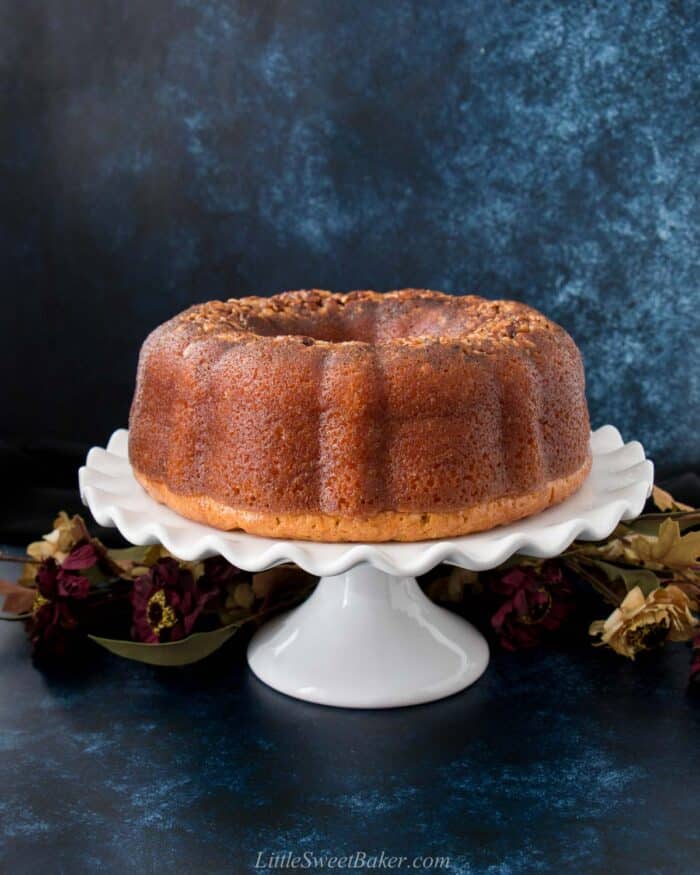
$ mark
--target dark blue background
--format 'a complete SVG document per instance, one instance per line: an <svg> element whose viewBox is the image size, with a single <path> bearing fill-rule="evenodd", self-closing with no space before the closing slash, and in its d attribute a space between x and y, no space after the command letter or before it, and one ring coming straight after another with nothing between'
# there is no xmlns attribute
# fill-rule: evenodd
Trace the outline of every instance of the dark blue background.
<svg viewBox="0 0 700 875"><path fill-rule="evenodd" d="M338 289L416 286L523 298L566 326L584 350L593 423L616 423L627 437L641 438L663 471L700 465L700 371L696 343L700 327L699 132L700 17L696 4L677 2L430 2L258 2L238 0L118 2L20 0L0 3L2 214L0 253L6 301L0 357L6 397L1 434L10 439L100 441L126 420L139 344L153 326L197 299L315 286Z"/></svg>
<svg viewBox="0 0 700 875"><path fill-rule="evenodd" d="M325 0L315 2L0 0L0 266L2 270L0 474L5 488L15 473L18 493L4 500L1 530L35 538L75 489L75 469L83 449L56 451L59 440L95 443L126 421L139 343L154 325L196 300L309 286L332 288L421 286L524 298L567 326L585 352L593 424L611 422L645 443L663 469L699 467L700 191L698 7L684 2L591 3ZM21 628L7 623L0 630L1 860L8 871L250 871L258 850L388 850L399 854L447 853L464 873L698 872L698 706L686 693L687 646L633 664L590 646L517 655L496 651L489 673L470 691L428 707L374 713L338 712L288 700L257 684L230 651L183 672L160 673L102 656L76 674L43 675L32 668Z"/></svg>

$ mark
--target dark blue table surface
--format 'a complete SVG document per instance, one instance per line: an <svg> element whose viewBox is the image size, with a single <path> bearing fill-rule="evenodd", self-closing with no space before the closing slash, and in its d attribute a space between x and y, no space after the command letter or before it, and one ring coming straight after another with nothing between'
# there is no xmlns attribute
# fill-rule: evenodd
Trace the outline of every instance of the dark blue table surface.
<svg viewBox="0 0 700 875"><path fill-rule="evenodd" d="M345 711L298 702L273 692L251 676L242 659L243 642L235 642L206 662L181 670L157 670L99 653L79 671L42 673L33 668L20 624L0 624L0 711L2 842L0 869L7 872L248 872L274 852L345 854L360 851L408 856L449 855L452 873L697 873L700 869L700 701L686 694L689 649L682 644L634 664L583 643L570 649L516 654L495 651L489 671L472 689L432 705L386 711Z"/></svg>

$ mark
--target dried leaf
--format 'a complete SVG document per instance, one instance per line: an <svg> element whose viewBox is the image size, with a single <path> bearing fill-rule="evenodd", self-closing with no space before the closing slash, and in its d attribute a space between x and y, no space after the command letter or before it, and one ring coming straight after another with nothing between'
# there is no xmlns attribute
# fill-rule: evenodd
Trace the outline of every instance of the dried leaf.
<svg viewBox="0 0 700 875"><path fill-rule="evenodd" d="M606 541L608 543L615 539L619 539L631 534L641 534L649 536L657 536L661 524L670 518L677 521L681 532L700 526L700 511L692 510L690 511L674 511L666 513L654 513L644 514L634 519L620 523ZM581 546L580 542L575 542L571 549L577 551Z"/></svg>
<svg viewBox="0 0 700 875"><path fill-rule="evenodd" d="M4 596L4 601L2 609L4 613L14 615L30 614L36 594L36 590L6 580L0 579L0 596Z"/></svg>
<svg viewBox="0 0 700 875"><path fill-rule="evenodd" d="M578 556L567 556L563 563L572 574L591 585L607 602L617 607L623 599L625 594L622 587L612 585L605 573L591 564L586 557Z"/></svg>
<svg viewBox="0 0 700 875"><path fill-rule="evenodd" d="M117 656L153 665L168 667L184 666L201 660L212 654L231 638L242 624L242 620L211 631L196 633L178 641L158 644L150 644L126 640L112 639L89 635L90 639Z"/></svg>
<svg viewBox="0 0 700 875"><path fill-rule="evenodd" d="M645 597L660 586L659 578L651 571L643 568L629 568L618 566L598 559L590 559L589 563L604 573L609 582L620 580L624 585L625 589L628 593L638 587Z"/></svg>

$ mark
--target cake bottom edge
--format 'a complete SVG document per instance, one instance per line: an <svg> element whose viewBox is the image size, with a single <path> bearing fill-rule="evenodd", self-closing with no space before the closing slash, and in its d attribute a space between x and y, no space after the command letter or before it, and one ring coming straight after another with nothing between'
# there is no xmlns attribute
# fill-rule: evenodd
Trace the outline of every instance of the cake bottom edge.
<svg viewBox="0 0 700 875"><path fill-rule="evenodd" d="M533 491L517 496L505 496L455 511L383 511L367 517L347 516L319 512L283 513L249 511L226 505L206 495L175 494L165 483L152 479L135 469L133 474L151 497L187 518L223 531L241 530L251 534L272 538L326 542L407 542L449 538L487 530L531 516L563 501L580 488L590 471L592 461L590 454L584 464L573 473L550 481Z"/></svg>

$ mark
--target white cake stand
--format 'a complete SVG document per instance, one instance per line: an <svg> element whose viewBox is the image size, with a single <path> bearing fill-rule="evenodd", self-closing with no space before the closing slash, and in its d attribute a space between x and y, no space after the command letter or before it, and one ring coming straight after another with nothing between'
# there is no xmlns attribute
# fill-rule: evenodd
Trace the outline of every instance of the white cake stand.
<svg viewBox="0 0 700 875"><path fill-rule="evenodd" d="M486 532L442 541L369 544L335 544L267 539L239 532L224 532L189 521L150 498L134 478L127 454L127 431L115 431L105 449L93 447L79 473L81 495L99 525L116 527L133 544L162 543L171 553L187 561L220 554L241 569L256 572L290 561L322 579L312 595L301 606L268 622L251 640L248 651L248 664L261 681L288 695L327 705L368 708L410 705L438 699L464 689L480 677L489 662L487 641L469 622L427 600L414 578L443 562L473 570L495 568L516 552L541 557L555 557L575 539L599 540L609 535L620 521L640 514L653 484L653 467L638 442L624 444L618 431L610 425L592 432L593 467L581 490L561 504L520 522Z"/></svg>

